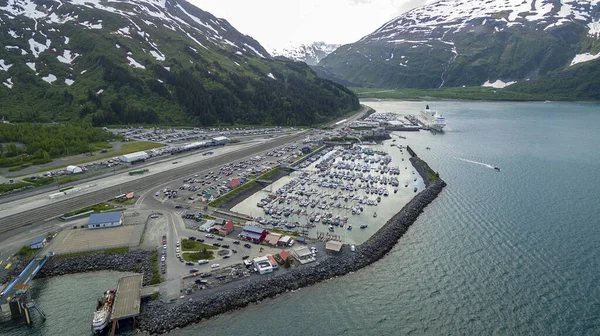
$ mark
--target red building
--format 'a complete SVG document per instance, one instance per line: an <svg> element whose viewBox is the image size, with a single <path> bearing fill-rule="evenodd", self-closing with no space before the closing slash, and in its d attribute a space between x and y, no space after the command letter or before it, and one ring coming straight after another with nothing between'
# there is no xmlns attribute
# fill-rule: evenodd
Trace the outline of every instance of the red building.
<svg viewBox="0 0 600 336"><path fill-rule="evenodd" d="M253 226L247 225L243 228L242 234L241 232L239 235L240 238L243 239L257 243L259 243L263 241L267 235L268 231L264 229Z"/></svg>

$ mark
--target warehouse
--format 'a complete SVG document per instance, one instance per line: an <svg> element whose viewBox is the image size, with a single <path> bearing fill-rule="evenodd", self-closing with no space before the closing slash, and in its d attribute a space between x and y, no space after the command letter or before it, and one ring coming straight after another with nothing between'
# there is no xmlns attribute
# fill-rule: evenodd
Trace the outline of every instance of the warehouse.
<svg viewBox="0 0 600 336"><path fill-rule="evenodd" d="M123 221L123 212L109 212L105 213L100 213L91 215L88 221L88 228L93 229L91 228L96 228L113 227L122 225Z"/></svg>
<svg viewBox="0 0 600 336"><path fill-rule="evenodd" d="M119 160L126 163L132 163L144 161L149 158L149 155L144 151L140 151L138 152L132 153L119 156Z"/></svg>

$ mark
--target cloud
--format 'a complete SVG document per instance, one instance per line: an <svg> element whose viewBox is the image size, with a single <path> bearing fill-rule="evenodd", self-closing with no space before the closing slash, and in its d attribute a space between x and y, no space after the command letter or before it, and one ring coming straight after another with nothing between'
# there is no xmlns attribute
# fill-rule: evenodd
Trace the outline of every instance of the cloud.
<svg viewBox="0 0 600 336"><path fill-rule="evenodd" d="M413 8L432 1L424 0L313 0L293 1L271 0L248 1L240 0L187 0L200 8L229 21L237 30L254 38L267 48L283 48L290 45L295 45L317 41L323 41L327 43L351 43L374 31L388 21Z"/></svg>

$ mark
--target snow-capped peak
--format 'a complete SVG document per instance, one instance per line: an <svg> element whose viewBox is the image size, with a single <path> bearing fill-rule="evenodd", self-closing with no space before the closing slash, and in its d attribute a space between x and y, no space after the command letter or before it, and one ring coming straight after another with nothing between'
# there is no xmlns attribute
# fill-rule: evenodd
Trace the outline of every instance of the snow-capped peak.
<svg viewBox="0 0 600 336"><path fill-rule="evenodd" d="M292 45L282 48L275 48L271 49L271 55L285 57L293 60L307 63L309 65L315 65L322 59L337 49L341 45L337 44L328 44L324 42L314 42L308 44Z"/></svg>
<svg viewBox="0 0 600 336"><path fill-rule="evenodd" d="M473 25L493 25L498 31L508 27L530 23L537 24L540 29L549 29L560 26L569 22L578 21L589 26L590 34L597 33L593 28L598 26L599 17L593 17L592 13L598 13L600 0L478 0L442 0L411 10L388 22L372 34L366 36L363 40L376 36L377 40L393 42L397 36L408 32L413 33L432 34L435 29L439 30L438 35L448 32L455 32L465 29L471 29Z"/></svg>

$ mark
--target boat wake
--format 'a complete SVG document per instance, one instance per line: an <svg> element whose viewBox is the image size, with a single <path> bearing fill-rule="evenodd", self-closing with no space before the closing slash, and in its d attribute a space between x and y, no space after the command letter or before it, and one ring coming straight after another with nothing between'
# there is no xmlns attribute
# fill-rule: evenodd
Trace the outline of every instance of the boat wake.
<svg viewBox="0 0 600 336"><path fill-rule="evenodd" d="M480 162L470 160L461 158L456 158L458 159L462 161L463 161L467 162L484 166L488 168L494 169L498 168L492 165Z"/></svg>

